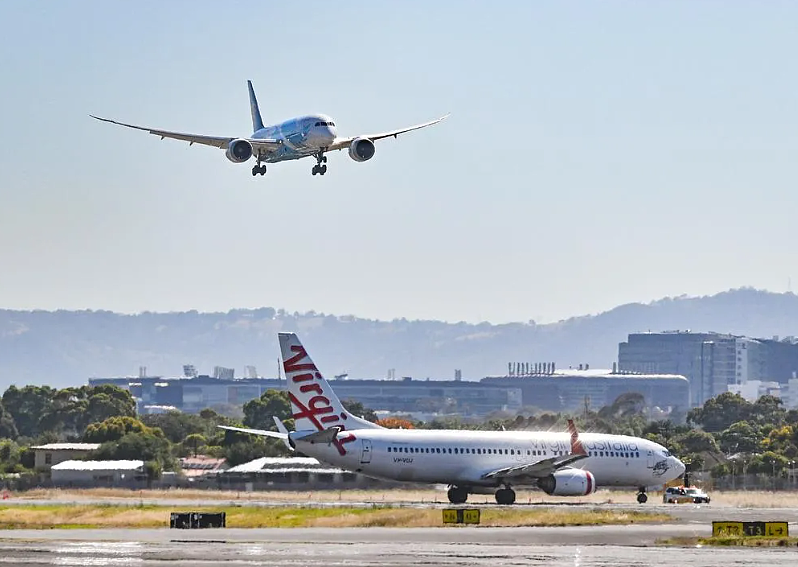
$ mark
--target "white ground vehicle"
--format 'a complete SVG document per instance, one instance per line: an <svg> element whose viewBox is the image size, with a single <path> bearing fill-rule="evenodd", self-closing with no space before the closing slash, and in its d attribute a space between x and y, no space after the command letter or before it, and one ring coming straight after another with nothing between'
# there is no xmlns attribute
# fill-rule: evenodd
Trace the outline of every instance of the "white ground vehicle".
<svg viewBox="0 0 798 567"><path fill-rule="evenodd" d="M663 503L682 503L686 502L691 503L710 503L710 496L702 490L696 487L668 487L663 494Z"/></svg>

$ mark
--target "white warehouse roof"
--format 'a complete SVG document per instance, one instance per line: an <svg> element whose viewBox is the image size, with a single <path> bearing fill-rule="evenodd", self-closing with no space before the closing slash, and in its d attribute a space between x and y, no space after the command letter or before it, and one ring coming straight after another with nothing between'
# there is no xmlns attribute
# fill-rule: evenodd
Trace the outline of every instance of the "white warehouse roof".
<svg viewBox="0 0 798 567"><path fill-rule="evenodd" d="M103 461L86 461L70 460L62 462L51 467L53 471L66 470L97 471L118 471L135 470L143 468L144 462L140 460L125 460Z"/></svg>
<svg viewBox="0 0 798 567"><path fill-rule="evenodd" d="M314 467L319 468L321 463L314 458L305 457L285 458L263 457L238 465L227 470L226 473L249 473L267 470L305 469Z"/></svg>
<svg viewBox="0 0 798 567"><path fill-rule="evenodd" d="M31 449L38 450L77 450L90 451L98 449L101 445L98 443L51 443L43 445L30 447Z"/></svg>

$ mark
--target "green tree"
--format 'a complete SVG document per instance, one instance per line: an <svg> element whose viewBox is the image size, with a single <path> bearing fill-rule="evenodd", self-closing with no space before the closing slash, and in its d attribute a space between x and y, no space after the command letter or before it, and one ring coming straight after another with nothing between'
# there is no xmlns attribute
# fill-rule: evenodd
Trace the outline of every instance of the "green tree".
<svg viewBox="0 0 798 567"><path fill-rule="evenodd" d="M761 424L765 424L775 426L780 426L786 423L787 412L783 407L783 403L781 399L770 395L765 395L758 398L751 409L750 418Z"/></svg>
<svg viewBox="0 0 798 567"><path fill-rule="evenodd" d="M103 443L117 441L121 439L125 436L132 433L149 435L154 437L163 438L163 432L159 429L150 428L137 419L130 417L124 416L122 417L113 417L105 420L99 423L90 424L86 429L83 440L90 443Z"/></svg>
<svg viewBox="0 0 798 567"><path fill-rule="evenodd" d="M719 448L723 453L728 455L738 453L751 453L758 452L760 448L761 433L758 428L747 421L740 421L733 424L718 435Z"/></svg>
<svg viewBox="0 0 798 567"><path fill-rule="evenodd" d="M607 418L623 418L635 415L642 414L645 407L645 398L643 394L636 392L628 392L618 396L610 406L602 408L598 412L600 417Z"/></svg>
<svg viewBox="0 0 798 567"><path fill-rule="evenodd" d="M157 461L164 470L175 470L176 462L171 454L169 441L162 435L158 436L148 432L131 432L124 435L117 441L109 441L102 444L91 458L99 460L130 460Z"/></svg>
<svg viewBox="0 0 798 567"><path fill-rule="evenodd" d="M23 449L12 440L8 439L0 440L0 472L7 473L13 473L20 472L24 469L21 464L22 454Z"/></svg>
<svg viewBox="0 0 798 567"><path fill-rule="evenodd" d="M378 417L374 411L364 406L361 402L354 400L342 400L342 404L347 411L353 415L374 423L378 422Z"/></svg>
<svg viewBox="0 0 798 567"><path fill-rule="evenodd" d="M128 391L113 385L100 385L95 387L85 386L74 388L66 388L55 392L50 409L42 415L40 423L41 429L53 432L64 438L80 438L88 425L95 422L101 422L111 417L121 416L136 417L135 402Z"/></svg>
<svg viewBox="0 0 798 567"><path fill-rule="evenodd" d="M699 425L706 431L714 433L726 430L734 423L749 420L754 405L736 393L726 392L704 402L703 407L691 409L687 416L688 422Z"/></svg>
<svg viewBox="0 0 798 567"><path fill-rule="evenodd" d="M275 431L276 427L273 420L274 416L285 422L292 418L292 410L290 400L287 391L272 389L267 389L259 398L251 400L243 405L244 418L243 422L246 427Z"/></svg>
<svg viewBox="0 0 798 567"><path fill-rule="evenodd" d="M17 439L19 435L12 415L6 411L1 402L0 403L0 438Z"/></svg>
<svg viewBox="0 0 798 567"><path fill-rule="evenodd" d="M35 438L42 433L40 426L41 417L50 411L55 393L54 389L48 386L26 386L20 389L12 385L3 393L2 402L5 409L12 417L20 436Z"/></svg>
<svg viewBox="0 0 798 567"><path fill-rule="evenodd" d="M181 443L182 449L182 454L186 456L190 454L195 455L200 454L207 445L207 440L205 436L199 433L195 433L187 436Z"/></svg>
<svg viewBox="0 0 798 567"><path fill-rule="evenodd" d="M150 414L141 417L141 422L150 427L161 429L168 440L173 443L179 443L191 434L204 434L208 433L209 427L209 420L203 419L201 415L190 414L177 411L172 411L162 414ZM202 410L204 412L213 410Z"/></svg>

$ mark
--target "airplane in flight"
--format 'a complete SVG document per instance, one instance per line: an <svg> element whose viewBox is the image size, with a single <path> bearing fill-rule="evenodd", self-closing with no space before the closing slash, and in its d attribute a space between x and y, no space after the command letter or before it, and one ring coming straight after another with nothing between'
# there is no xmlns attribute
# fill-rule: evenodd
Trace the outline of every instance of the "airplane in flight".
<svg viewBox="0 0 798 567"><path fill-rule="evenodd" d="M162 138L170 138L224 149L226 157L234 163L244 163L254 156L257 164L252 168L252 176L266 174L266 164L313 156L317 160L311 174L325 175L327 169L327 152L348 148L349 155L355 162L365 162L375 155L375 141L391 137L439 123L450 115L424 123L391 131L350 137L338 137L335 123L328 115L316 114L296 118L274 125L264 126L258 104L251 81L247 81L249 93L253 133L250 137L211 136L161 130L128 124L105 118L89 115L97 120L148 132Z"/></svg>
<svg viewBox="0 0 798 567"><path fill-rule="evenodd" d="M289 448L345 470L385 480L448 485L448 498L451 503L463 504L471 493L495 493L496 503L506 505L514 504L516 497L513 487L537 487L551 496L580 496L592 494L600 487L630 487L638 489L637 502L647 502L647 489L656 489L685 473L685 465L664 447L649 440L629 436L593 433L579 433L570 419L567 432L388 429L353 415L345 409L294 333L278 333L290 401L296 430L289 432L280 420L275 418L277 431L220 426L224 429L282 439Z"/></svg>

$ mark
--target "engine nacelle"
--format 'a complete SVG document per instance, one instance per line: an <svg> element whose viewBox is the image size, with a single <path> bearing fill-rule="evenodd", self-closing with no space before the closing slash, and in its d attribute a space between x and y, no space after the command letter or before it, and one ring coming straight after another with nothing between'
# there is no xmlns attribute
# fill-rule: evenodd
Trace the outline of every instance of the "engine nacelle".
<svg viewBox="0 0 798 567"><path fill-rule="evenodd" d="M541 478L538 482L538 486L549 495L562 496L582 496L591 494L596 491L596 484L594 476L588 471L577 469L566 469L555 472L547 477Z"/></svg>
<svg viewBox="0 0 798 567"><path fill-rule="evenodd" d="M251 145L246 139L237 139L230 142L226 151L226 157L231 161L235 163L241 163L250 159L254 153Z"/></svg>
<svg viewBox="0 0 798 567"><path fill-rule="evenodd" d="M349 148L349 155L355 162L364 162L374 157L375 149L374 143L370 139L360 137L353 140Z"/></svg>

